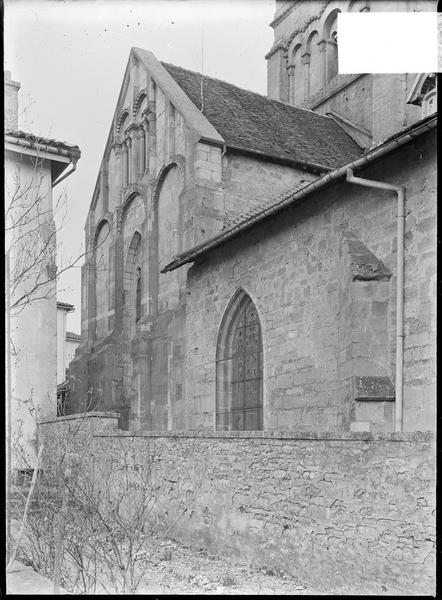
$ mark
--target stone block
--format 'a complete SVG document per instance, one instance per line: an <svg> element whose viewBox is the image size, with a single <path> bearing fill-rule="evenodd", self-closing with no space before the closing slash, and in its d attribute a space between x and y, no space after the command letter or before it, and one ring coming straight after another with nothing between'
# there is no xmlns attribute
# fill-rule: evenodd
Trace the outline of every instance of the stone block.
<svg viewBox="0 0 442 600"><path fill-rule="evenodd" d="M353 392L355 400L363 401L364 400L380 400L378 401L387 400L393 401L395 396L394 387L389 377L385 376L365 376L361 377L354 377L353 380L354 391Z"/></svg>
<svg viewBox="0 0 442 600"><path fill-rule="evenodd" d="M370 431L371 426L370 422L366 421L367 422L352 422L350 425L350 430L355 432L359 432Z"/></svg>

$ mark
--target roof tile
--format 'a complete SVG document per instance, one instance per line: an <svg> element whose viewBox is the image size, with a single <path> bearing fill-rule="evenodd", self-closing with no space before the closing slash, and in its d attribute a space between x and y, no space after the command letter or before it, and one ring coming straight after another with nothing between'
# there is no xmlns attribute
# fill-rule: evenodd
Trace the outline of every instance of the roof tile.
<svg viewBox="0 0 442 600"><path fill-rule="evenodd" d="M203 76L203 113L224 139L227 146L258 153L271 157L307 164L323 165L331 169L357 158L362 154L362 150L352 138L331 118L268 98L264 96L211 77ZM169 73L197 107L201 111L201 74L166 63L162 63Z"/></svg>

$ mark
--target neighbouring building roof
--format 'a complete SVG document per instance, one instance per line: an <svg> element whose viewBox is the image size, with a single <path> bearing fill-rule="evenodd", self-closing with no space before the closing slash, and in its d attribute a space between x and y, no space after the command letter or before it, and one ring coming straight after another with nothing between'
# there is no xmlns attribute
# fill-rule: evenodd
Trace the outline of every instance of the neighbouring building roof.
<svg viewBox="0 0 442 600"><path fill-rule="evenodd" d="M166 63L162 63L165 68L192 101L224 139L227 147L308 166L319 166L322 170L333 169L362 155L362 149L332 118L271 99L257 93L246 90L221 80L203 76L203 107L201 99L201 74Z"/></svg>
<svg viewBox="0 0 442 600"><path fill-rule="evenodd" d="M78 146L48 138L41 137L28 132L20 131L22 130L5 129L5 137L8 136L16 139L17 140L24 140L34 145L47 148L56 148L80 156L80 150Z"/></svg>
<svg viewBox="0 0 442 600"><path fill-rule="evenodd" d="M291 194L275 201L272 205L263 208L232 225L217 235L178 255L167 266L162 266L161 271L165 272L174 270L185 264L193 262L210 251L220 246L256 224L265 220L298 201L309 196L314 192L323 189L329 185L345 178L348 169L358 169L393 151L417 137L437 127L437 114L433 114L403 129L390 137L358 158L337 168L313 181L302 188L294 190Z"/></svg>
<svg viewBox="0 0 442 600"><path fill-rule="evenodd" d="M66 332L66 338L67 340L76 341L80 341L81 337L79 334L73 332L67 331Z"/></svg>
<svg viewBox="0 0 442 600"><path fill-rule="evenodd" d="M75 310L75 309L74 305L67 303L59 301L57 301L57 308L63 309L67 311L68 312Z"/></svg>

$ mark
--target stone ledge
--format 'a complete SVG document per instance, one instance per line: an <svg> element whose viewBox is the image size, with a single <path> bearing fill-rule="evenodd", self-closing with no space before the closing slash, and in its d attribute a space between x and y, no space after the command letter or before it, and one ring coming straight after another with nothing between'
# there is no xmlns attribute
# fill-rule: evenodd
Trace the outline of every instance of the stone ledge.
<svg viewBox="0 0 442 600"><path fill-rule="evenodd" d="M96 434L92 437L109 437L174 438L232 439L273 439L296 440L339 441L359 442L363 441L418 442L432 442L435 438L434 432L426 431L406 432L402 433L394 432L381 432L377 433L367 432L314 432L292 431L211 431L207 430L195 431L142 431L132 432L117 430L119 431Z"/></svg>
<svg viewBox="0 0 442 600"><path fill-rule="evenodd" d="M101 418L113 418L120 419L120 414L116 412L112 412L96 411L97 412L83 413L76 413L69 415L57 417L53 419L42 421L39 422L39 425L62 422L72 420L78 420L96 417Z"/></svg>

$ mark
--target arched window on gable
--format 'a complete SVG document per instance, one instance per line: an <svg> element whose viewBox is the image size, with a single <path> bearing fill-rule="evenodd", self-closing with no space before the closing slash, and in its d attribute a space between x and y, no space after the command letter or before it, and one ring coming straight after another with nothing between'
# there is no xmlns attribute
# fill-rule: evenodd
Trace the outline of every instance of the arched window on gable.
<svg viewBox="0 0 442 600"><path fill-rule="evenodd" d="M109 222L103 221L101 225L94 244L95 260L95 288L96 310L96 332L97 340L108 334L108 313L109 309L111 292L110 287L110 246L111 239Z"/></svg>
<svg viewBox="0 0 442 600"><path fill-rule="evenodd" d="M261 430L263 426L262 360L262 339L258 313L250 297L241 290L234 297L227 309L222 322L218 339L216 367L216 430Z"/></svg>
<svg viewBox="0 0 442 600"><path fill-rule="evenodd" d="M137 320L138 322L142 315L141 308L141 288L142 290L141 281L141 268L137 266L136 283L136 306L135 310L136 314L136 322Z"/></svg>
<svg viewBox="0 0 442 600"><path fill-rule="evenodd" d="M137 231L133 235L127 254L124 272L124 280L125 310L127 318L126 328L130 338L134 336L136 322L142 317L142 284L141 267L142 251L141 236Z"/></svg>
<svg viewBox="0 0 442 600"><path fill-rule="evenodd" d="M148 144L147 140L148 124L146 118L146 111L148 107L148 103L147 90L142 90L139 94L135 102L133 113L138 127L137 135L138 141L138 159L137 176L142 176L148 168L148 155Z"/></svg>
<svg viewBox="0 0 442 600"><path fill-rule="evenodd" d="M146 169L147 157L147 137L146 126L142 126L140 134L141 140L140 164L140 174L143 175Z"/></svg>

